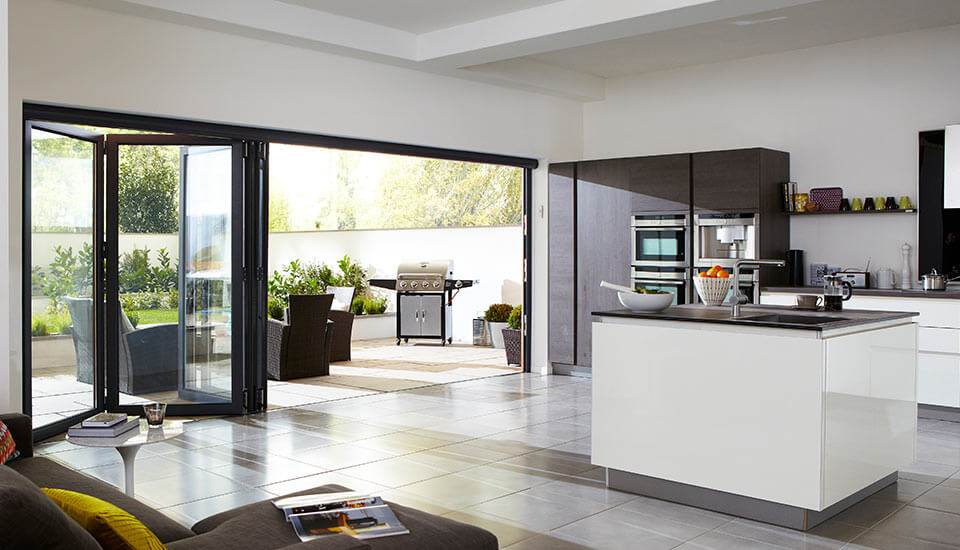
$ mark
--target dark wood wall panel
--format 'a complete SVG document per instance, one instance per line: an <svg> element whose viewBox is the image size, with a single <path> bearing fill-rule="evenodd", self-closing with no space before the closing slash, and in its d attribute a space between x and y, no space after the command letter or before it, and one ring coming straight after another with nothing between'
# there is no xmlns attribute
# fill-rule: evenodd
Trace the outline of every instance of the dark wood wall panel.
<svg viewBox="0 0 960 550"><path fill-rule="evenodd" d="M603 176L613 171L621 173L621 168L607 164L620 161L591 161L578 164L577 199L577 295L576 314L577 330L576 365L589 368L592 363L592 311L621 308L616 292L599 288L600 281L604 280L624 285L630 285L631 192L625 189L591 182L606 181Z"/></svg>
<svg viewBox="0 0 960 550"><path fill-rule="evenodd" d="M572 163L550 164L548 180L548 271L549 275L548 304L549 312L548 361L567 364L575 364L575 342L576 338L575 323L576 309L575 280L575 182L574 177L575 165Z"/></svg>

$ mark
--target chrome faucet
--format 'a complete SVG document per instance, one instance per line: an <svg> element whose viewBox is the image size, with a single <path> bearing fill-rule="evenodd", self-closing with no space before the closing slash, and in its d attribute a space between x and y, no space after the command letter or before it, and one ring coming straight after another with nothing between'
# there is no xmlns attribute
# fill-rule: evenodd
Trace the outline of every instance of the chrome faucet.
<svg viewBox="0 0 960 550"><path fill-rule="evenodd" d="M782 260L775 260L755 259L753 260L745 259L735 261L732 285L733 287L733 292L730 300L732 308L732 317L737 319L740 315L740 307L742 303L746 303L748 299L745 295L740 292L739 281L741 266L758 267L762 265L770 265L778 267L784 267L786 263Z"/></svg>

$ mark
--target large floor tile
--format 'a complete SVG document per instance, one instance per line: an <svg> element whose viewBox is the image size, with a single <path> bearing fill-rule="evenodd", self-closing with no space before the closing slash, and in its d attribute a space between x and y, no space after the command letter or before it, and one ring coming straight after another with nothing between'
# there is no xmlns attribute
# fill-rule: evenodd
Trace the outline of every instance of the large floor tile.
<svg viewBox="0 0 960 550"><path fill-rule="evenodd" d="M849 544L843 547L843 550L957 550L960 546L940 544L913 538L898 536L883 532L879 532L875 530L870 530L861 536L855 539Z"/></svg>
<svg viewBox="0 0 960 550"><path fill-rule="evenodd" d="M941 485L931 489L915 500L911 504L914 506L942 511L960 515L960 488Z"/></svg>
<svg viewBox="0 0 960 550"><path fill-rule="evenodd" d="M444 476L404 486L404 491L455 509L461 509L506 495L513 492L512 490L489 484L458 473Z"/></svg>
<svg viewBox="0 0 960 550"><path fill-rule="evenodd" d="M678 523L663 519L644 516L620 509L612 509L583 519L551 531L549 535L594 548L627 548L650 549L672 548L706 531L702 528Z"/></svg>
<svg viewBox="0 0 960 550"><path fill-rule="evenodd" d="M373 482L385 486L394 488L429 479L446 475L448 472L410 460L404 457L396 457L340 470L343 474Z"/></svg>
<svg viewBox="0 0 960 550"><path fill-rule="evenodd" d="M255 488L250 488L231 493L194 501L170 507L163 511L190 518L195 523L200 520L218 513L224 512L237 507L252 503L275 498L271 493Z"/></svg>
<svg viewBox="0 0 960 550"><path fill-rule="evenodd" d="M446 514L448 518L482 528L492 532L496 535L501 548L508 547L524 540L540 535L541 533L528 527L509 520L505 518L489 515L473 510L453 512Z"/></svg>
<svg viewBox="0 0 960 550"><path fill-rule="evenodd" d="M548 535L540 535L526 539L504 548L508 550L586 550L594 548L590 546L561 539ZM634 545L629 548L637 548ZM669 546L664 547L669 549Z"/></svg>
<svg viewBox="0 0 960 550"><path fill-rule="evenodd" d="M645 497L638 497L619 506L619 508L642 515L665 519L702 528L706 530L717 528L734 519L732 516L661 500Z"/></svg>
<svg viewBox="0 0 960 550"><path fill-rule="evenodd" d="M583 500L549 499L537 497L524 493L514 493L471 507L469 510L504 518L538 531L547 531L579 520L609 508L609 505Z"/></svg>
<svg viewBox="0 0 960 550"><path fill-rule="evenodd" d="M956 544L960 539L960 515L908 505L895 514L874 528L878 533L887 534L944 544Z"/></svg>
<svg viewBox="0 0 960 550"><path fill-rule="evenodd" d="M717 528L716 532L758 542L765 543L793 550L835 550L843 547L851 540L864 532L866 528L834 521L828 524L821 524L820 528L806 532L799 531L742 519L736 519Z"/></svg>

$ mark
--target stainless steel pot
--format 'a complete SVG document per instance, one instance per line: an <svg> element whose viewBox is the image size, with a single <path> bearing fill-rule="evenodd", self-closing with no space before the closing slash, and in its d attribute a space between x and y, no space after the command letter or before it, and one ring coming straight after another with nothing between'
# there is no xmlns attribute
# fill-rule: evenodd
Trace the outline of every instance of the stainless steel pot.
<svg viewBox="0 0 960 550"><path fill-rule="evenodd" d="M946 290L948 280L947 275L939 274L935 268L930 273L921 276L922 282L922 287L924 291L942 291Z"/></svg>

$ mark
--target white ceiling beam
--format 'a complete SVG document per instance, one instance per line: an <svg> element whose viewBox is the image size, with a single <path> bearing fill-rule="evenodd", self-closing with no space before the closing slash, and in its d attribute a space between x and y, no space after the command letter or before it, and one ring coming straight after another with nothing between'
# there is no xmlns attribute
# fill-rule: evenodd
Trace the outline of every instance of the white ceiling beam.
<svg viewBox="0 0 960 550"><path fill-rule="evenodd" d="M753 14L811 2L817 0L645 0L563 0L553 3L418 35L418 61L440 63L447 66L470 66L672 29L723 19L749 16Z"/></svg>

